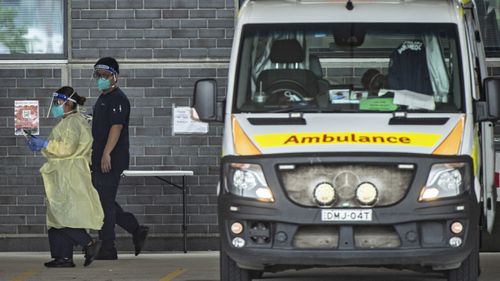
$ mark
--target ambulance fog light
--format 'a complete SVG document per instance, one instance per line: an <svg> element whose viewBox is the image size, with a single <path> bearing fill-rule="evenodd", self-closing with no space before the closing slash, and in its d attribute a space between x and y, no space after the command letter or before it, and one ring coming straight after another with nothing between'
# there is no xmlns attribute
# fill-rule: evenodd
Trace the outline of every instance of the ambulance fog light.
<svg viewBox="0 0 500 281"><path fill-rule="evenodd" d="M243 225L242 224L238 222L234 222L231 226L231 232L234 234L238 234L242 233L243 229Z"/></svg>
<svg viewBox="0 0 500 281"><path fill-rule="evenodd" d="M460 234L463 230L463 226L462 223L459 222L455 222L451 224L450 228L452 233L456 234Z"/></svg>
<svg viewBox="0 0 500 281"><path fill-rule="evenodd" d="M320 206L328 206L332 204L334 202L335 198L335 190L333 186L329 183L319 183L315 188L313 192L313 197Z"/></svg>
<svg viewBox="0 0 500 281"><path fill-rule="evenodd" d="M356 199L362 204L366 205L370 205L374 204L377 200L378 196L378 191L374 184L368 182L364 182L359 185L356 190Z"/></svg>
<svg viewBox="0 0 500 281"><path fill-rule="evenodd" d="M239 237L235 237L232 241L232 245L236 248L243 248L245 245L245 240L243 238Z"/></svg>
<svg viewBox="0 0 500 281"><path fill-rule="evenodd" d="M454 248L457 248L461 246L463 242L461 238L459 237L451 237L449 241L449 245Z"/></svg>

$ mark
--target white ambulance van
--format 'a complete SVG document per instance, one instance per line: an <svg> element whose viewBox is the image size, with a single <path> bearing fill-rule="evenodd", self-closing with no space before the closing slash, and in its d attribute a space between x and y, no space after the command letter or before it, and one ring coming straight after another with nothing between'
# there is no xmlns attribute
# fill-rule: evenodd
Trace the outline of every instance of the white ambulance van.
<svg viewBox="0 0 500 281"><path fill-rule="evenodd" d="M500 79L487 77L482 43L474 3L449 0L345 0L256 0L244 2L238 9L228 76L227 93L223 101L217 101L217 85L214 79L202 79L195 84L193 107L201 121L224 122L223 146L218 201L221 248L221 281L239 281L256 279L266 272L328 266L377 266L441 272L451 281L478 281L480 232L491 227L494 217L494 169L493 124L500 116Z"/></svg>

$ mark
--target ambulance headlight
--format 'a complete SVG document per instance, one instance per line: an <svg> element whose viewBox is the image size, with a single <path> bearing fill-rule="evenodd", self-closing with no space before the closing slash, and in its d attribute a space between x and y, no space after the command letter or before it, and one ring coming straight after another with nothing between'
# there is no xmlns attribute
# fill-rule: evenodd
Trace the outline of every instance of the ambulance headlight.
<svg viewBox="0 0 500 281"><path fill-rule="evenodd" d="M421 190L419 201L430 201L442 198L457 196L465 192L467 187L464 183L466 163L447 163L445 164L437 164L432 166L426 185Z"/></svg>
<svg viewBox="0 0 500 281"><path fill-rule="evenodd" d="M231 163L226 166L227 175L226 182L227 191L235 195L256 199L263 202L274 202L274 197L265 179L261 166L256 164L236 163Z"/></svg>

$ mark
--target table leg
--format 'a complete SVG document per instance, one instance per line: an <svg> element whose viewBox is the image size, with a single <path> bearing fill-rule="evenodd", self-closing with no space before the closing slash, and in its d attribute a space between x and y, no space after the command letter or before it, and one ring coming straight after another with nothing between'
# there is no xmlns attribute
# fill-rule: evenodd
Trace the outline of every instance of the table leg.
<svg viewBox="0 0 500 281"><path fill-rule="evenodd" d="M183 232L183 241L184 253L187 253L187 221L186 214L187 212L186 195L185 176L182 176L182 183L183 203L183 226L182 224Z"/></svg>

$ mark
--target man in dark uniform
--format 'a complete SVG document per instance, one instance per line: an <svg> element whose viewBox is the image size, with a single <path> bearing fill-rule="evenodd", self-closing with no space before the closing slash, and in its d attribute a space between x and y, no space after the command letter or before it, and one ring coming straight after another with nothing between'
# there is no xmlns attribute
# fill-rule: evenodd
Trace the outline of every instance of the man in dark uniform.
<svg viewBox="0 0 500 281"><path fill-rule="evenodd" d="M129 125L130 107L129 100L117 85L117 76L119 72L119 66L116 60L110 57L105 57L98 60L94 67L94 75L100 95L93 108L92 131L93 140L92 153L92 181L99 194L105 217L103 226L99 233L99 237L102 241L102 245L96 259L107 260L117 260L117 253L115 245L115 223L120 226L133 236L136 257L141 251L148 233L148 227L140 225L134 215L123 210L116 201L117 191L122 171L129 168L129 134L128 129Z"/></svg>

